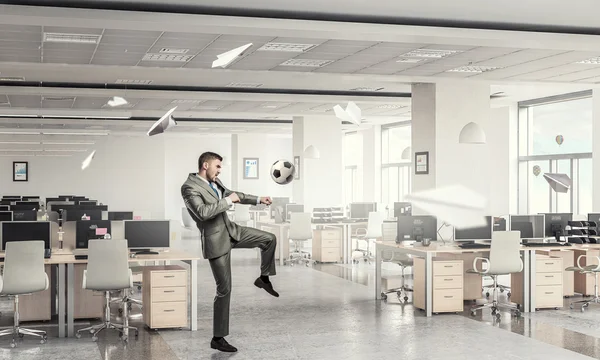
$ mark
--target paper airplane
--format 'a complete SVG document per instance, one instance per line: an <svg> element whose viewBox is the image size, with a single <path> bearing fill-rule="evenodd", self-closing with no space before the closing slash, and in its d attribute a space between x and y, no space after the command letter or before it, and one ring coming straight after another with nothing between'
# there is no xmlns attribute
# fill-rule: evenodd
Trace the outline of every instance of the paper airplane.
<svg viewBox="0 0 600 360"><path fill-rule="evenodd" d="M81 169L84 170L90 165L95 155L96 151L95 149L82 163L82 165Z"/></svg>
<svg viewBox="0 0 600 360"><path fill-rule="evenodd" d="M107 103L108 105L112 107L120 106L128 104L127 100L123 98L118 96L113 96Z"/></svg>
<svg viewBox="0 0 600 360"><path fill-rule="evenodd" d="M419 208L428 214L434 216L447 223L463 229L478 227L486 225L485 212L487 204L486 198L479 194L461 185L453 185L451 186L423 191L406 195L404 201L412 202L412 205Z"/></svg>
<svg viewBox="0 0 600 360"><path fill-rule="evenodd" d="M171 115L177 107L171 109L157 121L151 127L147 134L149 136L157 135L162 133L168 129L172 127L177 125L177 124Z"/></svg>
<svg viewBox="0 0 600 360"><path fill-rule="evenodd" d="M563 174L549 173L545 173L543 176L555 192L564 193L568 192L568 191L572 185L572 181L567 174Z"/></svg>
<svg viewBox="0 0 600 360"><path fill-rule="evenodd" d="M343 121L347 121L355 124L360 126L361 120L361 115L362 113L360 108L353 102L349 102L345 110L339 105L335 105L333 108L336 116Z"/></svg>
<svg viewBox="0 0 600 360"><path fill-rule="evenodd" d="M217 60L213 61L212 68L219 67L225 68L233 62L236 58L240 56L249 48L254 44L250 43L245 45L244 45L224 53L217 55Z"/></svg>

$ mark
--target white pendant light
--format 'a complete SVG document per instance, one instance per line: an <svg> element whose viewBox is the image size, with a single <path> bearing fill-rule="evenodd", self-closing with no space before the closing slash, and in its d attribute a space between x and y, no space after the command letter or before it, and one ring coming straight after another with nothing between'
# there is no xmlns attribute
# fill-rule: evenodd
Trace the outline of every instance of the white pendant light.
<svg viewBox="0 0 600 360"><path fill-rule="evenodd" d="M464 144L486 144L486 136L482 128L477 123L471 122L464 126L459 135L459 143Z"/></svg>
<svg viewBox="0 0 600 360"><path fill-rule="evenodd" d="M305 158L314 159L319 159L320 157L320 153L318 149L314 146L312 145L310 145L305 149L304 154Z"/></svg>
<svg viewBox="0 0 600 360"><path fill-rule="evenodd" d="M410 160L411 158L411 146L407 147L402 151L401 158L403 160Z"/></svg>

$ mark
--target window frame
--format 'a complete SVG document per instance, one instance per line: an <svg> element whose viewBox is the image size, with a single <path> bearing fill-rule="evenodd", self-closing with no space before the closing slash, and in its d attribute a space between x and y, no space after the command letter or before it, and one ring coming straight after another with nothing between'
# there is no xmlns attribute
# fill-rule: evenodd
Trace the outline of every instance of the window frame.
<svg viewBox="0 0 600 360"><path fill-rule="evenodd" d="M400 162L384 162L384 138L386 138L383 133L393 128L412 126L412 121L409 120L381 125L381 144L380 148L381 170L381 178L380 182L381 194L380 201L385 204L387 199L383 199L385 193L389 194L389 183L387 188L384 192L384 172L387 170L389 181L389 173L392 169L390 168L396 168L398 175L398 186L397 193L402 194L403 192L401 179L403 171L408 167L408 174L407 178L408 184L408 193L412 192L412 166L413 168L412 157L408 160ZM389 159L389 136L387 136L387 159ZM412 140L410 146L412 149Z"/></svg>

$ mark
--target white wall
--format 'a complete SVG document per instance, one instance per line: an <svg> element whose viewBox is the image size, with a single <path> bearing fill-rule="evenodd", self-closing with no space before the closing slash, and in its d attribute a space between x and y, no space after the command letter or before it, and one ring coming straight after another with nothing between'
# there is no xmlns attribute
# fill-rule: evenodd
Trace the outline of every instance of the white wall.
<svg viewBox="0 0 600 360"><path fill-rule="evenodd" d="M274 182L270 175L270 170L273 163L281 159L289 160L293 164L294 158L293 151L292 137L288 135L287 136L271 134L236 134L237 141L234 147L237 153L232 156L237 159L238 167L236 174L236 190L258 196L284 197L293 198L293 184L281 185ZM259 158L259 179L243 179L243 158Z"/></svg>
<svg viewBox="0 0 600 360"><path fill-rule="evenodd" d="M593 151L592 160L592 180L600 180L600 152L597 145L600 144L600 90L594 89L593 92L593 102L592 115L593 119L592 126L592 153ZM592 181L592 211L596 212L600 212L600 181Z"/></svg>

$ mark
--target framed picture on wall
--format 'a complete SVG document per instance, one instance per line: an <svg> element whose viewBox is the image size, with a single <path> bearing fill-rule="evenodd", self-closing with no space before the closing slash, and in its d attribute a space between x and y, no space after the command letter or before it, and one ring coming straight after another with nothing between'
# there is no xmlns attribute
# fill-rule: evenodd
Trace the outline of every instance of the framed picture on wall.
<svg viewBox="0 0 600 360"><path fill-rule="evenodd" d="M243 161L243 167L244 165L243 174L244 174L243 178L246 179L258 179L259 177L259 159L257 158L244 158Z"/></svg>
<svg viewBox="0 0 600 360"><path fill-rule="evenodd" d="M295 169L294 178L296 180L300 179L300 156L295 156L294 159L294 165Z"/></svg>
<svg viewBox="0 0 600 360"><path fill-rule="evenodd" d="M415 152L415 174L429 174L429 152Z"/></svg>
<svg viewBox="0 0 600 360"><path fill-rule="evenodd" d="M13 161L13 181L28 181L28 162L19 162L15 161L14 163Z"/></svg>

